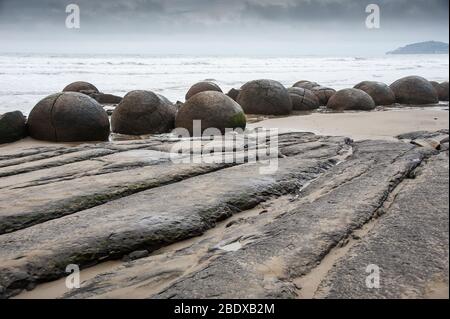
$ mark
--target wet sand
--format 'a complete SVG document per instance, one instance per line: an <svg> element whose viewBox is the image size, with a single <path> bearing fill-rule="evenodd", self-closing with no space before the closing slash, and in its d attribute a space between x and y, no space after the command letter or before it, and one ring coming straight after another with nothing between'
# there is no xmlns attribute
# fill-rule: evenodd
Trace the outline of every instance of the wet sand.
<svg viewBox="0 0 450 319"><path fill-rule="evenodd" d="M442 107L434 107L432 108L418 108L392 109L368 112L323 113L314 113L288 117L267 119L260 122L250 124L249 128L263 127L264 128L278 128L283 132L287 131L294 132L311 132L319 135L342 136L350 137L356 140L373 139L394 140L397 135L415 131L435 131L449 128L449 115L448 108Z"/></svg>

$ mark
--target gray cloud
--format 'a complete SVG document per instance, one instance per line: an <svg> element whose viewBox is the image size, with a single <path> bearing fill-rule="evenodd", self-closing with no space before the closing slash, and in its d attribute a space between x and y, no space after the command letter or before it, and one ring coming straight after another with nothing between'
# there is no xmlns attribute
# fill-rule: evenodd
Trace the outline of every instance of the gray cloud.
<svg viewBox="0 0 450 319"><path fill-rule="evenodd" d="M406 43L413 40L444 40L448 38L448 0L254 0L66 0L0 0L0 35L14 34L17 42L39 38L46 41L61 39L69 39L73 42L100 41L132 41L147 40L199 42L221 39L240 43L282 41L337 42L341 41ZM369 31L363 26L366 16L365 7L370 3L380 4L382 16L382 29ZM65 6L71 2L80 5L82 29L75 31L65 29L64 22L66 17Z"/></svg>

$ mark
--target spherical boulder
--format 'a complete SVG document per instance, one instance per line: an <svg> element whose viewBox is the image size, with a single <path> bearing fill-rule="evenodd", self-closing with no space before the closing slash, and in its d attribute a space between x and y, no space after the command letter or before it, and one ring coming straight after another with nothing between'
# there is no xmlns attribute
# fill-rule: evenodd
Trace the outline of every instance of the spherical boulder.
<svg viewBox="0 0 450 319"><path fill-rule="evenodd" d="M168 133L174 128L174 124L176 109L174 105L169 104L168 100L150 91L138 90L128 92L112 114L111 121L112 131L115 133L130 135L159 134Z"/></svg>
<svg viewBox="0 0 450 319"><path fill-rule="evenodd" d="M288 89L294 110L301 111L308 111L313 110L319 108L319 100L315 94L311 91L306 89L295 87L293 87Z"/></svg>
<svg viewBox="0 0 450 319"><path fill-rule="evenodd" d="M292 111L292 103L287 89L280 83L276 81L263 79L264 80L256 80L248 82L241 87L241 91L238 97L237 101L242 107L246 114L277 115L289 115Z"/></svg>
<svg viewBox="0 0 450 319"><path fill-rule="evenodd" d="M362 81L353 88L362 90L371 96L377 106L383 106L395 104L396 100L395 94L390 87L386 84L380 82L372 81Z"/></svg>
<svg viewBox="0 0 450 319"><path fill-rule="evenodd" d="M417 105L434 104L439 102L438 94L431 83L425 79L421 77L417 76L409 76L404 78L400 79L395 82L390 86L394 93L396 97L396 102L402 104L410 104Z"/></svg>
<svg viewBox="0 0 450 319"><path fill-rule="evenodd" d="M36 139L41 140L60 142L104 141L108 140L110 129L109 119L107 113L99 103L90 97L84 94L75 92L65 92L49 96L40 101L33 109L30 114L28 120L28 129L30 136Z"/></svg>
<svg viewBox="0 0 450 319"><path fill-rule="evenodd" d="M438 95L440 101L449 101L449 82L437 83L439 82L434 81L430 81L430 82L433 86L435 89Z"/></svg>
<svg viewBox="0 0 450 319"><path fill-rule="evenodd" d="M86 92L99 93L99 90L92 84L87 82L81 81L76 81L78 82L74 82L66 86L63 90L63 92Z"/></svg>
<svg viewBox="0 0 450 319"><path fill-rule="evenodd" d="M26 122L23 114L19 110L14 112L10 112L0 115L0 144L14 142L23 138L27 136Z"/></svg>
<svg viewBox="0 0 450 319"><path fill-rule="evenodd" d="M351 88L338 91L330 98L328 102L327 107L331 109L340 111L345 110L363 110L367 111L372 110L376 107L375 103L370 95L363 91L358 89Z"/></svg>
<svg viewBox="0 0 450 319"><path fill-rule="evenodd" d="M293 87L297 87L306 89L311 90L316 87L319 87L320 85L320 84L306 80L302 80L297 82L293 85Z"/></svg>
<svg viewBox="0 0 450 319"><path fill-rule="evenodd" d="M186 95L185 99L187 100L191 98L193 96L201 92L210 91L222 92L221 88L216 84L212 82L207 81L203 81L195 84L190 88Z"/></svg>
<svg viewBox="0 0 450 319"><path fill-rule="evenodd" d="M246 125L246 118L243 110L239 104L238 104L225 94L213 91L205 91L197 94L187 101L179 110L176 117L176 127L187 129L192 136L197 136L201 134L207 129L216 129L224 134L226 129L234 129L238 128L245 129ZM194 128L194 123L195 119L201 121L201 126L197 129Z"/></svg>
<svg viewBox="0 0 450 319"><path fill-rule="evenodd" d="M328 104L329 99L337 92L334 89L322 86L315 86L317 87L313 87L311 90L317 97L319 101L319 104L323 106Z"/></svg>

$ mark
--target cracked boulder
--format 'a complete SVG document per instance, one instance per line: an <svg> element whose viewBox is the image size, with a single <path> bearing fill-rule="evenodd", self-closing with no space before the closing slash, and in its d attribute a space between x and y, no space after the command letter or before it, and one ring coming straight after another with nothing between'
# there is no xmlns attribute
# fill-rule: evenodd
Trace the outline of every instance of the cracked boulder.
<svg viewBox="0 0 450 319"><path fill-rule="evenodd" d="M165 99L150 91L136 90L128 93L114 111L111 118L112 131L115 133L130 135L161 134L170 132L174 127L176 108Z"/></svg>
<svg viewBox="0 0 450 319"><path fill-rule="evenodd" d="M19 110L14 112L10 112L0 115L0 144L6 143L10 143L24 138L27 134L25 118Z"/></svg>
<svg viewBox="0 0 450 319"><path fill-rule="evenodd" d="M380 82L372 81L363 81L355 86L354 89L359 89L365 92L371 96L377 106L385 106L395 104L396 100L395 94L390 87L386 84Z"/></svg>
<svg viewBox="0 0 450 319"><path fill-rule="evenodd" d="M328 102L327 107L331 109L340 111L345 110L363 110L367 111L375 109L375 103L369 94L363 91L358 89L351 88L341 90L332 96Z"/></svg>
<svg viewBox="0 0 450 319"><path fill-rule="evenodd" d="M316 86L311 89L314 94L316 95L319 100L319 104L322 106L328 105L327 104L329 100L336 92L337 91L333 89L328 87L320 86Z"/></svg>
<svg viewBox="0 0 450 319"><path fill-rule="evenodd" d="M190 88L186 95L186 101L195 95L199 93L207 91L211 91L222 92L221 88L216 84L212 82L207 81L203 81L195 84Z"/></svg>
<svg viewBox="0 0 450 319"><path fill-rule="evenodd" d="M187 129L191 136L201 134L207 129L217 129L217 133L224 134L226 129L234 129L238 128L245 129L246 125L246 118L241 106L234 101L229 97L223 93L211 91L205 91L197 94L187 101L179 110L176 117L176 127ZM198 128L198 132L194 127L194 123L195 119L201 121L201 127Z"/></svg>
<svg viewBox="0 0 450 319"><path fill-rule="evenodd" d="M396 97L396 102L402 104L418 105L435 104L439 102L438 94L432 84L427 80L421 77L417 76L409 76L398 80L390 86L394 93Z"/></svg>
<svg viewBox="0 0 450 319"><path fill-rule="evenodd" d="M288 89L289 94L291 98L293 109L297 111L306 111L313 110L319 108L319 100L313 92L309 90L297 87L293 87Z"/></svg>
<svg viewBox="0 0 450 319"><path fill-rule="evenodd" d="M29 135L35 139L58 142L104 141L108 140L110 129L108 116L106 112L99 103L85 94L73 92L64 92L51 95L43 99L34 107L29 116L28 121L28 125Z"/></svg>
<svg viewBox="0 0 450 319"><path fill-rule="evenodd" d="M80 92L78 93L88 92L99 93L99 90L92 84L87 82L81 81L76 81L78 82L74 82L66 86L63 90L63 92Z"/></svg>
<svg viewBox="0 0 450 319"><path fill-rule="evenodd" d="M238 97L237 101L242 107L246 114L277 115L289 115L292 111L292 103L287 89L279 82L272 80L263 79L261 80L257 80L251 81L242 86L241 91Z"/></svg>

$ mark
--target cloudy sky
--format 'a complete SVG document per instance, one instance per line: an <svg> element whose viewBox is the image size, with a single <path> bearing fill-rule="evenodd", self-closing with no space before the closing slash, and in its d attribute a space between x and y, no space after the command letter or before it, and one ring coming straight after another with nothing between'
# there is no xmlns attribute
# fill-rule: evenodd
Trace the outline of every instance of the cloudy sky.
<svg viewBox="0 0 450 319"><path fill-rule="evenodd" d="M8 52L85 53L194 54L254 55L315 55L377 55L412 42L435 40L448 42L449 33L448 0L227 0L22 0L0 0L0 35L3 40L0 51ZM366 29L366 6L372 3L378 4L381 10L381 29ZM81 29L67 29L65 25L67 14L64 9L71 3L79 5L81 13Z"/></svg>

